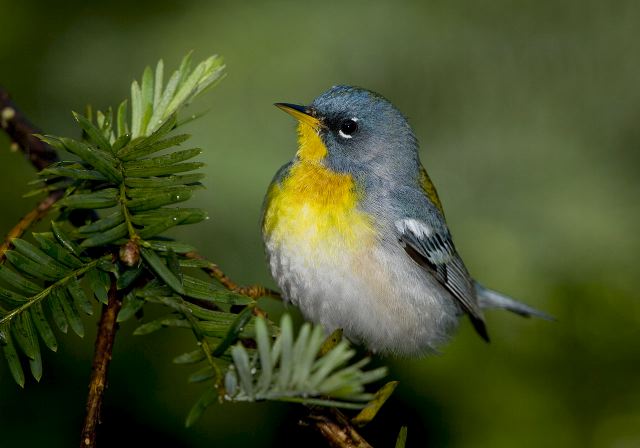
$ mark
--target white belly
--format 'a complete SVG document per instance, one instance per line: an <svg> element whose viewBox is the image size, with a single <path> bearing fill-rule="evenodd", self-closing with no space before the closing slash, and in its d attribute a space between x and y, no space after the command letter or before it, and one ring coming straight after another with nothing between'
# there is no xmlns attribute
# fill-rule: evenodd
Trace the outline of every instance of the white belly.
<svg viewBox="0 0 640 448"><path fill-rule="evenodd" d="M321 246L309 244L303 239L266 239L266 245L271 271L286 299L297 305L307 319L320 324L329 332L341 327L349 339L363 344L375 352L402 355L417 355L433 351L446 340L457 326L459 310L453 298L436 281L409 258L399 244L377 242L356 250L346 248L338 235Z"/></svg>

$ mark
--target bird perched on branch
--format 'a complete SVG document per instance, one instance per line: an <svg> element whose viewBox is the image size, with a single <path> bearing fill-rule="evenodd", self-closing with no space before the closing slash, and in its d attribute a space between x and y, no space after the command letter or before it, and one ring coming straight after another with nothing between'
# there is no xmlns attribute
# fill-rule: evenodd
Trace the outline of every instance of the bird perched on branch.
<svg viewBox="0 0 640 448"><path fill-rule="evenodd" d="M405 117L384 97L368 90L347 86L335 86L318 97L307 107L277 102L278 107L298 120L298 149L294 158L277 172L266 194L262 223L263 237L272 274L287 300L298 306L306 318L322 325L328 332L341 327L345 336L377 353L413 356L433 352L450 337L462 315L468 315L474 328L483 339L489 340L483 313L484 308L503 308L524 316L548 317L543 313L482 286L470 276L453 243L436 190L419 159L417 140Z"/></svg>

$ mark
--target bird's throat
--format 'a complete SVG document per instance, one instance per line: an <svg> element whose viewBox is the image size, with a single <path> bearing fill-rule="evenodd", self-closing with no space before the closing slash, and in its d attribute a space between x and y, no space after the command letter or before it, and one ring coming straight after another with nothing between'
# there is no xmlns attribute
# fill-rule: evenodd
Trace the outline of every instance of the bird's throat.
<svg viewBox="0 0 640 448"><path fill-rule="evenodd" d="M326 147L320 136L317 128L310 124L301 121L298 125L298 147L297 156L301 161L308 162L319 162L325 158L328 152Z"/></svg>

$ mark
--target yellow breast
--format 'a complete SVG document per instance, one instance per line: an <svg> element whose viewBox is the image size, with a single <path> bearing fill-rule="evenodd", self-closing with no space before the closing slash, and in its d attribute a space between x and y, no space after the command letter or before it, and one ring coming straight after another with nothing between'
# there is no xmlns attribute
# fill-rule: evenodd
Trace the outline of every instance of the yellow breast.
<svg viewBox="0 0 640 448"><path fill-rule="evenodd" d="M263 233L275 242L287 241L313 248L321 246L344 246L355 247L364 243L363 239L373 235L371 222L367 215L358 210L357 206L360 196L352 176L348 174L334 172L322 166L321 161L326 155L326 148L314 128L302 123L299 127L299 144L298 159L291 167L288 174L279 182L274 182L268 193L263 224Z"/></svg>

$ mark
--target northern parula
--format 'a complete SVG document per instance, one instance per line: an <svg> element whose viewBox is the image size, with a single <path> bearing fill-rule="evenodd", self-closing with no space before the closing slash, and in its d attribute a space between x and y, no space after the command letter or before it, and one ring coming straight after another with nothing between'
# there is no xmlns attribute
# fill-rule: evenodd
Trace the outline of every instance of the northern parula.
<svg viewBox="0 0 640 448"><path fill-rule="evenodd" d="M319 96L308 107L278 102L277 106L298 120L298 149L294 158L277 172L266 194L262 223L262 231L270 269L285 298L299 307L306 319L322 325L327 332L342 327L345 336L377 353L413 356L433 352L450 337L462 315L467 314L478 334L489 341L483 314L483 308L503 308L524 316L548 317L543 313L482 286L470 276L453 243L436 190L419 159L417 140L406 118L384 97L368 90L349 86L335 86Z"/></svg>

